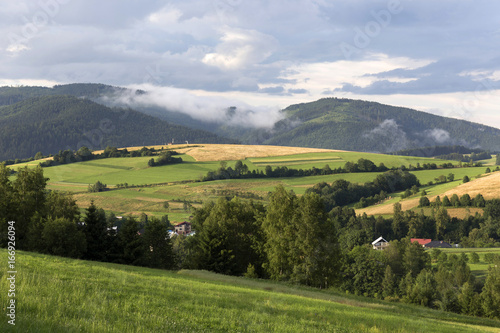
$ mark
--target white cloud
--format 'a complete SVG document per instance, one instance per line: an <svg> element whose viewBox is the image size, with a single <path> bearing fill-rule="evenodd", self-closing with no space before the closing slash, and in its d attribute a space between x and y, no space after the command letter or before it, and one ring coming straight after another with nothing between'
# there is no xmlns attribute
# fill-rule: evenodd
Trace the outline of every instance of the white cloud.
<svg viewBox="0 0 500 333"><path fill-rule="evenodd" d="M343 42L351 43L357 27L362 29L375 18L370 14L387 8L387 1L267 0L246 1L236 0L186 0L182 1L90 0L53 1L61 4L49 16L51 20L23 43L11 43L7 36L14 33L23 37L23 28L44 11L39 1L18 0L13 2L3 1L0 16L0 35L7 37L0 40L0 82L98 82L119 85L138 84L146 82L193 91L186 98L205 96L245 101L248 105L268 105L285 107L291 104L315 100L323 96L325 91L337 96L371 100L419 109L500 126L500 118L497 114L499 88L492 83L500 81L498 16L499 3L485 0L456 2L450 1L403 1L403 12L392 16L390 23L348 62L338 46ZM344 91L334 91L345 86Z"/></svg>
<svg viewBox="0 0 500 333"><path fill-rule="evenodd" d="M236 98L232 98L228 96L219 96L215 94L210 94L169 87L160 87L147 84L128 86L133 90L127 91L115 100L120 104L126 104L132 107L137 106L153 106L162 108L169 111L185 113L195 119L216 123L236 125L245 127L270 128L283 117L278 107L261 106L249 105ZM233 116L229 118L226 113L228 108L233 106L237 108L236 112ZM137 95L133 92L137 89L145 90L147 94L141 95Z"/></svg>
<svg viewBox="0 0 500 333"><path fill-rule="evenodd" d="M148 16L148 20L152 23L160 25L168 25L177 23L182 15L182 12L178 9L177 9L170 5L167 6L167 7L163 9Z"/></svg>
<svg viewBox="0 0 500 333"><path fill-rule="evenodd" d="M450 140L450 136L449 132L443 129L437 128L435 128L431 130L425 130L423 134L425 136L430 138L439 144L443 144L449 141Z"/></svg>
<svg viewBox="0 0 500 333"><path fill-rule="evenodd" d="M378 80L374 75L378 73L398 69L412 69L421 67L433 62L431 60L415 59L404 57L390 57L384 54L374 54L362 60L356 61L341 60L333 62L311 63L293 65L284 70L281 77L295 83L288 84L286 88L299 89L306 89L315 93L320 94L326 90L332 90L336 88L340 88L346 83L362 87L366 87ZM414 80L410 78L390 77L393 82L408 82Z"/></svg>
<svg viewBox="0 0 500 333"><path fill-rule="evenodd" d="M216 47L215 52L206 54L202 61L206 64L229 70L236 70L260 63L270 56L276 47L277 41L272 37L261 33L255 30L229 29L225 29L224 33L220 40L221 41Z"/></svg>

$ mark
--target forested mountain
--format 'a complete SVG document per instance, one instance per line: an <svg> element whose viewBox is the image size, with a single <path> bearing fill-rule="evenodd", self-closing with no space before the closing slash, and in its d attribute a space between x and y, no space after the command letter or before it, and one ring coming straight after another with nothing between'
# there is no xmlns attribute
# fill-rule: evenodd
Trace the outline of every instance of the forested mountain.
<svg viewBox="0 0 500 333"><path fill-rule="evenodd" d="M177 142L202 143L231 143L235 141L219 137L215 134L178 125L173 125L158 119L133 110L118 108L113 109L88 100L66 95L31 97L10 105L0 106L0 160L31 157L40 151L44 154L51 154L63 149L70 149L75 150L83 146L93 149L102 149L109 145L118 147L159 144L165 144L173 139Z"/></svg>
<svg viewBox="0 0 500 333"><path fill-rule="evenodd" d="M291 146L302 146L376 152L392 152L397 150L444 145L459 145L493 151L500 151L500 129L466 121L438 116L427 113L406 108L389 106L378 103L356 100L332 98L326 98L315 102L293 105L283 110L287 118L275 124L273 135L261 143Z"/></svg>
<svg viewBox="0 0 500 333"><path fill-rule="evenodd" d="M284 119L274 124L273 130L231 126L231 117L237 114L238 118L244 119L246 112L228 106L226 114L227 122L206 122L192 117L177 110L169 110L157 105L145 105L134 103L134 109L140 112L173 124L184 126L201 131L189 136L167 135L167 141L171 140L170 136L176 138L176 142L198 138L207 138L207 142L221 142L219 138L206 132L214 133L244 143L338 149L371 152L392 152L416 149L415 154L428 157L435 155L438 146L463 146L469 149L494 152L500 151L500 129L466 121L443 117L411 109L358 100L331 98L325 98L314 102L292 105L281 111ZM70 84L51 87L0 87L0 105L16 108L15 104L24 101L23 108L28 104L37 103L45 99L32 99L39 97L68 95L91 100L109 107L127 107L126 99L119 99L125 91L127 96L149 93L141 90L130 91L125 88L116 87L100 84ZM133 134L141 142L150 143L166 141L155 134L150 135L158 139L150 142L145 134L149 129L138 127L138 132ZM78 132L80 137L87 131L99 128L99 124ZM12 152L15 148L10 147L9 155L0 150L0 156L13 156ZM33 149L46 153L53 151L52 146L45 149ZM3 115L8 109L0 112L0 121L3 121ZM24 150L15 156L24 156L28 150ZM181 132L191 131L184 128ZM138 142L130 137L129 141ZM111 140L109 134L104 137ZM6 145L3 141L0 149ZM27 123L22 126L32 125ZM122 145L119 141L116 145Z"/></svg>
<svg viewBox="0 0 500 333"><path fill-rule="evenodd" d="M0 87L0 106L5 105L11 105L27 99L35 97L61 95L68 95L78 97L83 97L92 99L94 98L98 98L104 95L111 95L126 89L102 84L68 84L66 85L57 85L52 88L35 86L28 86L12 87L6 86Z"/></svg>

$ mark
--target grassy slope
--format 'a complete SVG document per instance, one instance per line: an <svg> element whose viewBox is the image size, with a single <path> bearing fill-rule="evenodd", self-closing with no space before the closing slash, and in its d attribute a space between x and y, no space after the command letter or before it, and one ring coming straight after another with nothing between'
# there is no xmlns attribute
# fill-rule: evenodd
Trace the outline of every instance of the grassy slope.
<svg viewBox="0 0 500 333"><path fill-rule="evenodd" d="M264 281L222 276L206 272L194 271L173 272L94 262L83 261L17 251L16 310L17 317L15 331L24 332L224 332L232 331L251 332L451 332L497 332L500 328L500 322L486 319L461 316L409 305L389 303L331 292ZM2 305L7 303L7 282L3 269L0 273L0 298ZM0 331L10 331L5 314L0 322ZM1 248L2 258L6 258L6 251Z"/></svg>

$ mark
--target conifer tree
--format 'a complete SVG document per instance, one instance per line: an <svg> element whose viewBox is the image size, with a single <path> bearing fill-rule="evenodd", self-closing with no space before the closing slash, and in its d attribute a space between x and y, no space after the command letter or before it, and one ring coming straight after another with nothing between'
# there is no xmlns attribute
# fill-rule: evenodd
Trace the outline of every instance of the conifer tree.
<svg viewBox="0 0 500 333"><path fill-rule="evenodd" d="M145 258L145 262L147 266L155 268L171 269L175 267L175 264L170 236L168 234L168 224L155 217L151 217L145 225L144 240L145 250L144 248Z"/></svg>
<svg viewBox="0 0 500 333"><path fill-rule="evenodd" d="M99 210L92 201L90 206L86 210L86 215L83 221L84 223L83 228L87 245L87 250L85 256L86 259L93 260L105 260L109 244L107 234L107 224L104 212Z"/></svg>

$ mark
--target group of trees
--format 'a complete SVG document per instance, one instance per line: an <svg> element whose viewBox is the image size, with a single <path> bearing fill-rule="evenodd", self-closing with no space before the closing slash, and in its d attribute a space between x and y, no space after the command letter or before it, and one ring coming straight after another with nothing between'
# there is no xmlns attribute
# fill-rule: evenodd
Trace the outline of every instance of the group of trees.
<svg viewBox="0 0 500 333"><path fill-rule="evenodd" d="M446 194L442 199L438 195L432 203L430 201L426 196L422 196L419 201L419 207L454 207L485 207L486 201L482 195L478 194L472 199L469 194L465 193L460 197L456 194L451 195L451 200Z"/></svg>
<svg viewBox="0 0 500 333"><path fill-rule="evenodd" d="M220 199L216 202L205 203L202 208L195 211L193 222L196 234L190 241L190 257L181 266L209 270L226 274L255 276L283 281L289 281L324 288L334 284L338 280L341 260L340 251L334 224L324 209L323 203L319 195L310 193L299 198L292 192L286 191L283 187L279 187L271 194L267 208L253 202L246 203L237 198L230 200Z"/></svg>
<svg viewBox="0 0 500 333"><path fill-rule="evenodd" d="M322 169L314 167L310 169L295 169L284 166L278 166L274 168L267 164L264 171L250 170L247 165L241 161L237 161L234 168L227 166L227 162L223 161L220 167L215 171L209 171L202 179L202 181L208 181L224 179L262 178L300 177L348 173L375 172L385 172L389 170L394 171L400 170L405 171L426 170L437 169L438 165L434 163L425 163L421 165L419 163L415 166L410 165L407 167L404 165L398 168L394 167L390 169L381 163L377 166L370 160L361 158L356 162L346 162L344 166L332 169L329 165L325 165ZM454 164L442 164L439 168L454 168Z"/></svg>
<svg viewBox="0 0 500 333"><path fill-rule="evenodd" d="M439 159L450 160L454 160L462 162L474 162L474 161L490 159L492 158L492 155L488 152L483 152L485 151L477 153L473 152L469 155L465 155L458 153L453 153L435 156Z"/></svg>
<svg viewBox="0 0 500 333"><path fill-rule="evenodd" d="M334 181L331 185L325 182L319 183L308 189L306 193L310 192L320 194L322 197L328 210L336 206L342 206L360 201L363 198L368 198L377 195L384 196L388 193L409 189L420 186L420 184L416 176L406 171L396 170L391 170L377 176L374 181L366 183L362 185L357 184L341 179Z"/></svg>
<svg viewBox="0 0 500 333"><path fill-rule="evenodd" d="M91 185L88 186L88 192L92 192L92 193L105 191L108 190L107 185L102 183L101 181L97 181L95 184Z"/></svg>
<svg viewBox="0 0 500 333"><path fill-rule="evenodd" d="M467 263L469 259L465 254L458 256L454 254L448 256L444 253L436 249L432 251L432 257L438 264L431 267L431 256L417 242L411 243L407 238L400 241L394 239L384 251L373 250L366 246L357 246L347 253L343 278L340 288L352 293L394 301L397 300L463 314L496 318L500 318L500 295L497 290L500 277L500 267L491 267L488 276L484 282L476 280Z"/></svg>
<svg viewBox="0 0 500 333"><path fill-rule="evenodd" d="M170 151L165 151L167 152L162 152L157 159L151 158L148 162L148 166L152 167L165 165L172 164L180 163L183 161L182 158L178 157L172 157L178 153Z"/></svg>
<svg viewBox="0 0 500 333"><path fill-rule="evenodd" d="M463 146L455 145L450 145L448 146L434 146L402 150L390 154L397 155L405 156L428 157L436 157L445 155L458 154L462 155L467 154L478 154L486 152L480 149L476 149L468 148Z"/></svg>
<svg viewBox="0 0 500 333"><path fill-rule="evenodd" d="M164 152L163 148L159 150L152 148L143 147L139 150L128 151L128 149L119 149L115 147L107 146L102 153L98 154L93 152L84 146L76 151L70 150L60 150L58 154L53 155L53 159L45 160L39 164L43 167L48 167L63 164L67 164L98 159L126 157L136 157L153 156L165 154L173 155L177 153L170 151ZM44 157L40 151L34 158L36 160Z"/></svg>
<svg viewBox="0 0 500 333"><path fill-rule="evenodd" d="M279 186L271 193L267 207L235 199L206 203L194 213L193 226L196 230L196 236L175 239L174 252L180 258L178 267L209 270L225 274L243 275L297 283L324 288L331 286L356 294L422 305L460 313L498 317L500 312L493 307L500 297L491 286L500 278L500 269L493 268L485 282L475 280L463 257L440 255L438 264L434 269L431 265L431 256L417 243L410 243L409 238L424 238L459 237L462 232L466 235L482 230L484 224L490 224L485 228L500 230L500 217L493 208L498 204L489 202L486 217L470 217L466 220L451 219L444 208L432 216L401 211L401 206L396 205L393 219L357 216L352 209L338 206L327 213L321 195L311 192L299 197ZM389 247L383 251L376 251L367 245L381 233L391 241ZM491 235L498 243L500 234Z"/></svg>
<svg viewBox="0 0 500 333"><path fill-rule="evenodd" d="M167 218L151 218L141 224L131 217L119 220L113 215L106 216L105 212L92 204L86 210L83 217L75 201L71 196L57 192L46 190L46 181L41 166L34 169L21 168L12 182L9 178L10 172L4 165L0 163L0 244L6 246L7 223L13 220L16 232L16 249L34 251L56 255L129 264L133 264L161 268L174 268L172 249L167 231L170 225ZM144 228L142 236L137 232Z"/></svg>
<svg viewBox="0 0 500 333"><path fill-rule="evenodd" d="M221 166L215 171L210 171L202 179L202 181L207 181L223 179L261 178L301 177L321 175L327 175L343 173L360 172L381 172L386 171L389 169L382 164L377 167L372 161L360 158L357 163L348 162L342 167L331 169L329 165L326 165L320 169L314 167L310 169L295 169L284 166L278 166L274 168L270 165L266 166L264 171L253 170L249 170L248 166L241 161L237 161L234 168L228 167L225 161L221 162Z"/></svg>

